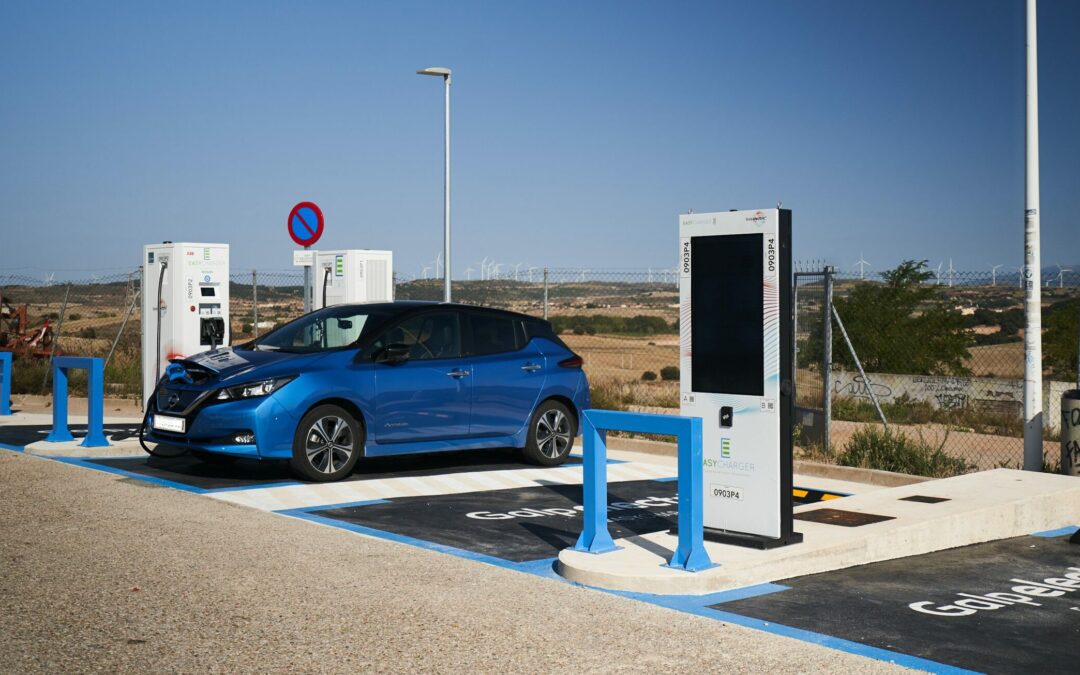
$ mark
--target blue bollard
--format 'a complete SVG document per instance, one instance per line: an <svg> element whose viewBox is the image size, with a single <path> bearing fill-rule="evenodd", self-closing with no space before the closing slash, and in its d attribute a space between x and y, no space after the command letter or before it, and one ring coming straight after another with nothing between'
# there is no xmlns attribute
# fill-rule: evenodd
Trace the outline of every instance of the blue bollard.
<svg viewBox="0 0 1080 675"><path fill-rule="evenodd" d="M678 442L678 547L667 566L692 572L703 570L714 566L704 546L703 527L702 422L700 418L590 409L582 412L584 447L583 474L584 526L574 550L596 553L618 550L607 529L607 511L606 440L602 431L615 430L675 436Z"/></svg>
<svg viewBox="0 0 1080 675"><path fill-rule="evenodd" d="M0 416L7 416L12 414L10 405L12 366L12 354L9 352L0 352Z"/></svg>
<svg viewBox="0 0 1080 675"><path fill-rule="evenodd" d="M53 428L45 440L51 442L74 441L67 422L68 369L86 369L88 373L88 428L87 433L80 447L108 447L110 444L104 434L103 427L104 392L103 359L95 357L83 357L61 356L53 359Z"/></svg>

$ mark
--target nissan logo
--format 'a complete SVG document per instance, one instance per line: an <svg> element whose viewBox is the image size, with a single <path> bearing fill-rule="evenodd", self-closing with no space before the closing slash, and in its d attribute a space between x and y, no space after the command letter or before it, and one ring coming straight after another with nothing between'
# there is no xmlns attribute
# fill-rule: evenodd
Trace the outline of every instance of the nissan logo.
<svg viewBox="0 0 1080 675"><path fill-rule="evenodd" d="M180 397L177 393L172 393L169 398L167 407L170 409L174 408L180 401Z"/></svg>

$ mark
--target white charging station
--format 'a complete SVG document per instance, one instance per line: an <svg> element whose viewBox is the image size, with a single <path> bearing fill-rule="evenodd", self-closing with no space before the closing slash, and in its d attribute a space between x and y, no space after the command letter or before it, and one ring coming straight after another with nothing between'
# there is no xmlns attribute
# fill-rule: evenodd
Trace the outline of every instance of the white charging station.
<svg viewBox="0 0 1080 675"><path fill-rule="evenodd" d="M144 246L143 262L142 315L142 379L143 403L147 402L170 359L187 356L230 343L229 301L229 246L225 244L181 243L166 242Z"/></svg>
<svg viewBox="0 0 1080 675"><path fill-rule="evenodd" d="M312 283L314 287L312 310L339 304L375 302L392 302L394 294L393 273L393 255L391 251L356 249L349 250L313 251L314 259Z"/></svg>
<svg viewBox="0 0 1080 675"><path fill-rule="evenodd" d="M703 419L703 519L706 539L765 549L800 542L803 536L792 529L791 361L793 333L791 306L791 211L782 209L680 215L680 414Z"/></svg>

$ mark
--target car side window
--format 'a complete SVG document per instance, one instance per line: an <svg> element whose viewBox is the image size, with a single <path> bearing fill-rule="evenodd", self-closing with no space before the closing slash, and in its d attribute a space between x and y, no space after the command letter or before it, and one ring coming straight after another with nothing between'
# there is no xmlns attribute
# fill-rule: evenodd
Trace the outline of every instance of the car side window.
<svg viewBox="0 0 1080 675"><path fill-rule="evenodd" d="M472 353L476 355L483 355L515 351L522 346L516 325L516 319L496 315L469 314L467 319L470 325L472 338Z"/></svg>
<svg viewBox="0 0 1080 675"><path fill-rule="evenodd" d="M461 341L457 314L449 312L433 312L419 315L406 320L389 329L373 341L369 350L373 353L389 344L404 344L410 346L410 360L425 360L461 357Z"/></svg>

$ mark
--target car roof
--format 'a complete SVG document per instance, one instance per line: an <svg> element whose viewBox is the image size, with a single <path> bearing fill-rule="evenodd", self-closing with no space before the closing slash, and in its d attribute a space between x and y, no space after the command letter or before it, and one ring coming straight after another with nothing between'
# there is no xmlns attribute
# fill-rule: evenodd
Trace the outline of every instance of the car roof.
<svg viewBox="0 0 1080 675"><path fill-rule="evenodd" d="M400 301L376 303L355 303L350 306L378 309L394 310L399 309L417 309L429 307L434 308L439 307L460 310L478 311L486 313L499 314L509 317L527 320L543 320L542 318L508 310L461 303L446 303L437 301L417 300L400 300Z"/></svg>

